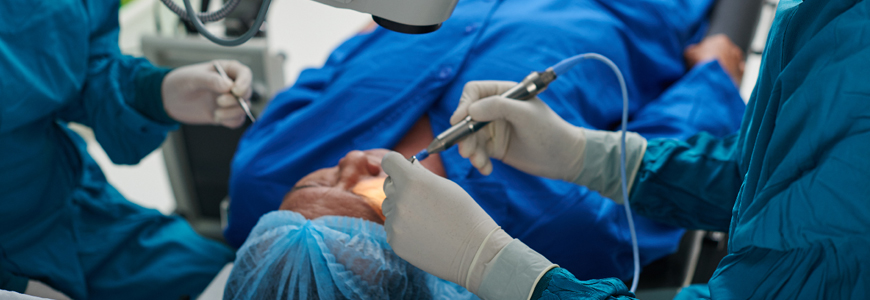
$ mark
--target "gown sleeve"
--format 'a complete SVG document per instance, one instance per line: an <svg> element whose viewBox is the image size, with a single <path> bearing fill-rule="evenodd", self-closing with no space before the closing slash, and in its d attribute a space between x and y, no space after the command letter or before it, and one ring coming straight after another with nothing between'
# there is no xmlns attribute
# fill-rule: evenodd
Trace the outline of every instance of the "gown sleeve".
<svg viewBox="0 0 870 300"><path fill-rule="evenodd" d="M661 139L650 140L636 178L629 200L634 211L654 220L683 228L719 231L728 231L732 210L743 178L740 171L737 156L737 134L724 138L718 138L705 133L701 133L685 141Z"/></svg>
<svg viewBox="0 0 870 300"><path fill-rule="evenodd" d="M702 133L684 142L676 140L660 139L650 141L630 201L635 211L660 221L680 226L697 227L718 230L727 230L736 193L741 181L735 156L736 135L721 139ZM636 299L623 282L615 278L580 281L563 268L554 268L545 274L535 287L531 300L549 299ZM672 185L680 185L684 187L669 193L662 193L663 197L656 197L654 191L665 189L673 189ZM705 218L699 218L700 212L705 212Z"/></svg>
<svg viewBox="0 0 870 300"><path fill-rule="evenodd" d="M581 281L577 279L569 272L565 269L561 268L554 268L546 273L538 282L530 299L537 300L575 299L604 300L626 300L635 299L634 294L630 292L623 282L616 278L612 278Z"/></svg>
<svg viewBox="0 0 870 300"><path fill-rule="evenodd" d="M24 293L26 289L28 283L28 279L24 277L17 276L9 272L3 268L2 264L0 264L0 290L13 291L13 292Z"/></svg>
<svg viewBox="0 0 870 300"><path fill-rule="evenodd" d="M742 180L735 155L736 134L746 107L731 79L717 61L711 61L696 66L657 99L644 107L634 115L628 129L640 133L650 140L630 193L631 207L640 214L663 223L689 229L727 231L736 194Z"/></svg>
<svg viewBox="0 0 870 300"><path fill-rule="evenodd" d="M79 122L92 128L97 140L115 164L135 164L159 146L165 138L168 131L176 127L175 122L165 114L162 104L161 89L162 79L170 70L155 67L146 60L121 54L118 44L119 34L118 12L120 3L116 0L85 1L90 21L90 37L87 68L87 77L77 100L68 105L60 114L61 120Z"/></svg>

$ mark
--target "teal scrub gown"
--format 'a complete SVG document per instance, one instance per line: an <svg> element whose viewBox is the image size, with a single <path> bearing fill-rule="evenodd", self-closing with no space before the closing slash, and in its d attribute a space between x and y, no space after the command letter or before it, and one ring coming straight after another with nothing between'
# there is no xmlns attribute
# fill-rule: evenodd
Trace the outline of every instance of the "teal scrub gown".
<svg viewBox="0 0 870 300"><path fill-rule="evenodd" d="M161 144L169 130L177 126L162 112L161 82L168 70L154 68L145 60L122 55L118 46L118 0L0 0L0 285L0 289L23 290L27 279L42 281L75 299L177 299L183 295L195 295L201 292L223 265L233 259L233 251L219 244L198 236L183 219L138 206L128 201L109 184L100 169L87 153L84 141L67 127L67 122L77 122L93 128L96 138L114 163L134 164Z"/></svg>
<svg viewBox="0 0 870 300"><path fill-rule="evenodd" d="M850 0L782 0L779 5L764 55L759 79L750 101L740 130L736 135L722 139L702 134L685 141L651 140L630 199L636 212L656 220L687 228L729 231L728 254L721 262L707 285L689 286L678 295L677 299L870 299L870 1ZM578 281L562 269L556 269L538 284L534 299L606 298L628 298L624 285L616 280Z"/></svg>

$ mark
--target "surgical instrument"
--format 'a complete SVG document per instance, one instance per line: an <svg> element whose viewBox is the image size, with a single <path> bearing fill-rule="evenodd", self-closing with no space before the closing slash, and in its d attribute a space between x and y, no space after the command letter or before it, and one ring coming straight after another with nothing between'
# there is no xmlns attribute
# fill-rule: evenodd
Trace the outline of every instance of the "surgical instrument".
<svg viewBox="0 0 870 300"><path fill-rule="evenodd" d="M255 118L252 113L249 106L240 96L234 95L242 109L243 109L248 118L250 118L251 122L256 122ZM213 64L215 70L219 73L221 77L232 81L218 62L214 61Z"/></svg>
<svg viewBox="0 0 870 300"><path fill-rule="evenodd" d="M417 160L422 160L426 158L431 154L437 153L446 150L467 136L479 130L490 122L478 122L471 119L471 115L467 117L440 134L431 142L429 146L412 157L410 161ZM528 75L518 84L500 95L502 97L519 100L527 100L532 98L546 89L549 84L556 79L557 75L554 68L549 68L542 72L535 71Z"/></svg>

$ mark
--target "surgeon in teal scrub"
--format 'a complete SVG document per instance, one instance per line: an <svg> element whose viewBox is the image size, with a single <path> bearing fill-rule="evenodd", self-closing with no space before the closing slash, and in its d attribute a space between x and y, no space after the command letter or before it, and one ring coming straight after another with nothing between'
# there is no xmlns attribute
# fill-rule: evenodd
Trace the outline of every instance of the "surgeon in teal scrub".
<svg viewBox="0 0 870 300"><path fill-rule="evenodd" d="M707 285L694 285L682 290L677 299L870 299L870 73L870 0L781 0L769 37L758 82L751 98L740 131L722 139L703 133L686 140L647 140L629 133L625 150L630 192L628 200L636 212L655 220L687 228L729 232L728 252ZM464 286L484 299L630 299L635 297L619 279L580 280L504 232L460 187L393 153L384 157L383 168L390 176L385 185L387 200L383 203L388 241L399 256L430 273ZM512 85L504 82L477 82L467 85L453 122L469 114L477 121L495 121L460 144L460 153L484 174L495 172L489 159L496 158L520 170L588 186L615 200L621 200L619 173L619 133L585 130L564 122L539 99L521 102L494 96Z"/></svg>
<svg viewBox="0 0 870 300"><path fill-rule="evenodd" d="M241 126L245 120L244 113L233 99L233 94L247 98L250 94L251 71L245 66L233 61L218 61L233 80L221 78L210 63L169 70L155 67L143 59L122 55L119 50L118 0L0 0L0 289L22 292L44 287L74 299L172 299L200 293L225 264L234 258L233 250L197 235L183 219L132 204L109 184L98 166L88 154L83 138L68 129L68 122L76 122L92 127L97 140L115 164L134 164L161 145L168 131L175 129L178 123Z"/></svg>

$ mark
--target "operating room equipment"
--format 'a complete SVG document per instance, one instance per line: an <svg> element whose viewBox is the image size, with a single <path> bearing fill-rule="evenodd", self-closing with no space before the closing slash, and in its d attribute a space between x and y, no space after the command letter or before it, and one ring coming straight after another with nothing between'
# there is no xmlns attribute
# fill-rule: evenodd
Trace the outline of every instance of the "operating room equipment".
<svg viewBox="0 0 870 300"><path fill-rule="evenodd" d="M430 33L440 28L442 23L450 17L458 1L457 0L316 0L315 1L335 7L349 9L371 14L374 21L383 27L397 32L413 34ZM248 41L261 29L272 0L264 0L252 25L249 30L237 38L230 40L220 38L212 34L204 27L203 23L221 20L234 10L241 0L231 0L217 11L209 13L196 13L189 0L183 0L184 8L179 7L171 0L161 0L169 9L183 19L192 23L199 33L214 43L224 46L238 46Z"/></svg>
<svg viewBox="0 0 870 300"><path fill-rule="evenodd" d="M236 99L239 104L244 111L248 118L250 118L251 122L256 122L255 118L252 114L249 105L240 97L236 95L233 95ZM215 61L212 64L217 72L219 73L222 78L232 81L220 65L220 64Z"/></svg>
<svg viewBox="0 0 870 300"><path fill-rule="evenodd" d="M625 149L628 118L628 95L625 80L619 68L609 59L602 55L595 53L585 53L565 59L542 72L533 72L515 86L499 96L519 100L528 100L545 90L550 83L582 61L588 59L594 59L602 62L612 69L618 80L620 85L623 103L621 126L620 155L620 172L622 195L624 200L624 206L631 238L634 269L634 274L630 291L636 291L640 268L639 252L636 232L628 197L626 169L626 156ZM409 159L412 163L416 160L423 160L431 154L443 151L451 147L464 138L486 126L490 122L477 122L471 119L471 115L467 117L437 136L428 147Z"/></svg>

